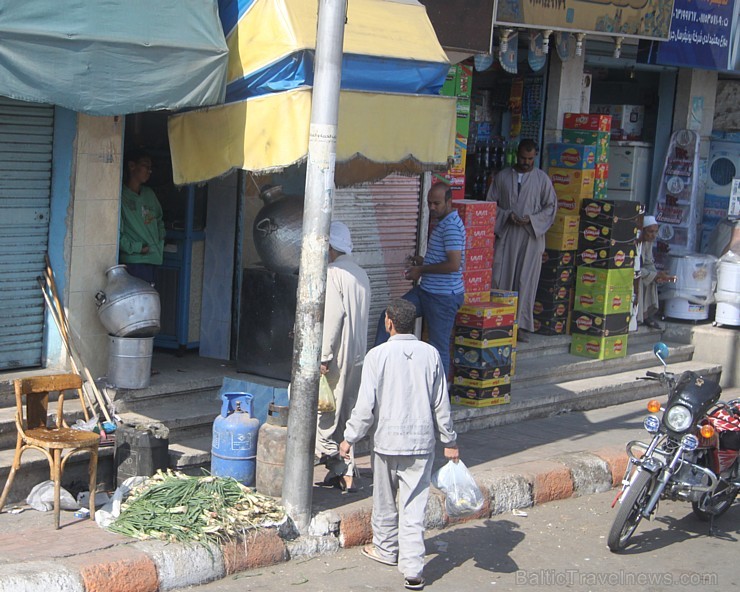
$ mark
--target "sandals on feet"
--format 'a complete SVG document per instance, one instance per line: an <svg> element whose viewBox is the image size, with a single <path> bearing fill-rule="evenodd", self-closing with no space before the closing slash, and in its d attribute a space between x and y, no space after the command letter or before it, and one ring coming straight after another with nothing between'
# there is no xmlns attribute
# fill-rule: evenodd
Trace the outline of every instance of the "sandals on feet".
<svg viewBox="0 0 740 592"><path fill-rule="evenodd" d="M421 590L425 587L425 582L424 577L412 578L406 577L404 583L405 588L411 590Z"/></svg>
<svg viewBox="0 0 740 592"><path fill-rule="evenodd" d="M374 544L369 544L364 546L361 550L362 555L371 559L379 563L390 566L396 566L398 562L386 559L379 554L377 549Z"/></svg>
<svg viewBox="0 0 740 592"><path fill-rule="evenodd" d="M354 478L345 475L339 478L338 485L343 494L356 493L357 489L354 485ZM349 478L349 483L347 482Z"/></svg>

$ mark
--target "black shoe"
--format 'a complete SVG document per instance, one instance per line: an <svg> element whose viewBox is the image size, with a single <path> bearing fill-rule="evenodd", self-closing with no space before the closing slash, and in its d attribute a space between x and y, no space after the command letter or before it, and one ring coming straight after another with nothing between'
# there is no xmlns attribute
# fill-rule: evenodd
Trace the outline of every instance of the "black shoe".
<svg viewBox="0 0 740 592"><path fill-rule="evenodd" d="M528 333L526 330L520 329L519 328L517 337L517 341L523 343L527 343L529 342L529 338Z"/></svg>
<svg viewBox="0 0 740 592"><path fill-rule="evenodd" d="M425 581L423 577L419 577L417 578L405 578L404 585L406 589L411 590L423 590L425 585Z"/></svg>

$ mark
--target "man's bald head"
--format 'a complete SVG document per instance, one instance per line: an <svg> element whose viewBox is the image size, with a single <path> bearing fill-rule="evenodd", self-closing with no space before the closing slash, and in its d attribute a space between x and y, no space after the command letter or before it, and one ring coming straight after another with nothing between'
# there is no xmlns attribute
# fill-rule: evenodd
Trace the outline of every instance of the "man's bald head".
<svg viewBox="0 0 740 592"><path fill-rule="evenodd" d="M428 192L427 197L427 202L431 218L439 220L443 218L452 211L452 193L451 189L447 184L439 183L432 186Z"/></svg>

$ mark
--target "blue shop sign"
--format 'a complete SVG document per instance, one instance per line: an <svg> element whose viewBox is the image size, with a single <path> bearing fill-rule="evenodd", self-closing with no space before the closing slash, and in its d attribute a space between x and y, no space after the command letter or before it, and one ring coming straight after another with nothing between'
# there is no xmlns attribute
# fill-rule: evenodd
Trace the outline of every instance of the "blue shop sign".
<svg viewBox="0 0 740 592"><path fill-rule="evenodd" d="M735 9L737 0L675 0L668 41L641 43L641 61L655 64L716 70L733 70L737 68L736 64L740 34L737 30L738 16Z"/></svg>

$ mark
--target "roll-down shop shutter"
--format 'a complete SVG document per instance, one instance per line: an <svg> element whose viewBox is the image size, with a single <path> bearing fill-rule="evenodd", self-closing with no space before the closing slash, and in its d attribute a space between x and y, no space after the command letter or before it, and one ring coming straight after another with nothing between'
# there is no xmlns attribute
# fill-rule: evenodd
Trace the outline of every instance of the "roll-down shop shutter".
<svg viewBox="0 0 740 592"><path fill-rule="evenodd" d="M0 97L0 370L41 366L44 320L44 300L36 279L45 269L44 255L47 251L49 226L54 111L52 106L22 102Z"/></svg>
<svg viewBox="0 0 740 592"><path fill-rule="evenodd" d="M333 219L342 221L350 228L353 242L353 256L368 274L372 289L368 336L368 348L373 347L378 320L390 299L401 296L410 289L412 284L403 278L403 270L407 267L406 258L417 252L418 228L420 213L420 176L392 175L375 183L337 189L335 195Z"/></svg>

